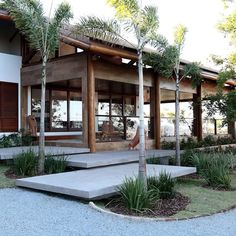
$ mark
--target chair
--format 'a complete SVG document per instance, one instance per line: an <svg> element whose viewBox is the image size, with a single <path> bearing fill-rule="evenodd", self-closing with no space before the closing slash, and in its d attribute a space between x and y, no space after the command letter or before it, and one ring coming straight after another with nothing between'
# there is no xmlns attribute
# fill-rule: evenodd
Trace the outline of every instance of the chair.
<svg viewBox="0 0 236 236"><path fill-rule="evenodd" d="M27 130L29 130L29 134L33 137L37 137L37 122L35 118L35 116L31 115L30 114L27 118L28 125L29 129Z"/></svg>
<svg viewBox="0 0 236 236"><path fill-rule="evenodd" d="M102 128L102 137L104 140L107 139L111 140L111 137L116 133L113 125L111 121L104 121L101 128Z"/></svg>

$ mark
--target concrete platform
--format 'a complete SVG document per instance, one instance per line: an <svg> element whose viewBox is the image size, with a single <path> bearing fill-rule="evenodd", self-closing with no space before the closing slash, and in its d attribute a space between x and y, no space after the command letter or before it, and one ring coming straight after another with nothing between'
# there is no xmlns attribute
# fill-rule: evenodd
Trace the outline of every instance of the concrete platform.
<svg viewBox="0 0 236 236"><path fill-rule="evenodd" d="M85 170L74 171L70 172L57 174L33 177L29 178L19 179L16 180L16 184L17 186L57 193L68 195L89 200L94 199L98 199L103 198L107 196L114 195L117 191L117 187L120 186L126 177L132 177L137 176L138 172L138 163L131 163L133 164L128 164ZM175 166L155 165L147 165L147 172L148 176L158 176L161 171L165 171L171 174L172 177L177 177L182 176L196 172L196 168L192 167L179 167Z"/></svg>
<svg viewBox="0 0 236 236"><path fill-rule="evenodd" d="M80 155L73 155L68 157L67 161L69 166L81 168L91 168L105 166L121 164L136 162L139 160L139 153L136 149L131 151L111 151L103 152L91 153ZM167 164L168 158L170 156L171 156L175 155L175 151L171 150L147 150L147 154L146 156L147 158L154 157L159 157L162 163L160 164Z"/></svg>
<svg viewBox="0 0 236 236"><path fill-rule="evenodd" d="M67 155L76 154L89 153L90 151L90 149L86 148L81 148L63 147L56 147L46 146L45 148L45 152L47 156L49 154L54 155L63 154ZM13 159L13 156L17 154L30 149L34 150L37 154L38 150L38 146L25 146L23 147L18 147L4 148L0 148L0 160Z"/></svg>

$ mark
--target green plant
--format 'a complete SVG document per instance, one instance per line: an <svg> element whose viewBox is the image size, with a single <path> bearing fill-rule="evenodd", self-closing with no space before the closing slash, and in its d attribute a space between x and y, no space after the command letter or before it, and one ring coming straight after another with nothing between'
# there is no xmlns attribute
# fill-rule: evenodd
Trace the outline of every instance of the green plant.
<svg viewBox="0 0 236 236"><path fill-rule="evenodd" d="M30 149L30 150L20 153L16 155L15 156L13 160L13 168L15 173L20 176L32 176L36 174L37 158L37 157L34 151Z"/></svg>
<svg viewBox="0 0 236 236"><path fill-rule="evenodd" d="M193 138L192 137L188 137L187 140L183 139L182 140L180 144L181 149L190 149L197 148L199 146L197 141Z"/></svg>
<svg viewBox="0 0 236 236"><path fill-rule="evenodd" d="M175 195L175 181L171 176L170 174L164 171L162 171L159 175L158 182L155 184L157 184L156 188L157 187L159 191L159 197L160 199L164 199L173 198Z"/></svg>
<svg viewBox="0 0 236 236"><path fill-rule="evenodd" d="M32 137L29 135L22 129L18 133L14 133L9 135L3 135L0 139L0 148L12 147L21 146L28 146L32 145Z"/></svg>
<svg viewBox="0 0 236 236"><path fill-rule="evenodd" d="M191 157L193 165L196 167L198 175L201 171L208 168L207 165L208 167L208 157L209 153L199 152L195 152L197 153L193 153Z"/></svg>
<svg viewBox="0 0 236 236"><path fill-rule="evenodd" d="M52 155L48 155L45 160L45 173L50 174L64 172L66 168L67 164L66 161L66 157L63 155L59 156L55 156L53 157Z"/></svg>
<svg viewBox="0 0 236 236"><path fill-rule="evenodd" d="M217 144L217 143L215 139L212 135L207 135L202 141L202 146L206 147L211 146L213 146Z"/></svg>
<svg viewBox="0 0 236 236"><path fill-rule="evenodd" d="M230 169L232 162L232 158L229 154L225 154L220 152L218 153L202 153L196 154L193 156L193 160L197 168L198 173L205 179L208 185L215 188L219 188L230 189L231 187L231 182Z"/></svg>
<svg viewBox="0 0 236 236"><path fill-rule="evenodd" d="M188 149L182 154L181 155L181 165L184 166L193 166L193 160L192 156L194 152L193 150L189 149Z"/></svg>
<svg viewBox="0 0 236 236"><path fill-rule="evenodd" d="M149 164L160 164L160 158L153 156L154 157L150 157L146 159L146 163Z"/></svg>
<svg viewBox="0 0 236 236"><path fill-rule="evenodd" d="M149 190L150 189L145 190L145 188L144 184L140 179L136 178L126 178L125 180L119 188L118 186L118 190L121 196L121 198L124 203L130 211L139 212L145 211L145 210L149 209L152 204L154 200L153 191Z"/></svg>
<svg viewBox="0 0 236 236"><path fill-rule="evenodd" d="M171 149L172 151L175 147L175 142L169 142L165 140L164 139L161 143L161 148L166 150Z"/></svg>

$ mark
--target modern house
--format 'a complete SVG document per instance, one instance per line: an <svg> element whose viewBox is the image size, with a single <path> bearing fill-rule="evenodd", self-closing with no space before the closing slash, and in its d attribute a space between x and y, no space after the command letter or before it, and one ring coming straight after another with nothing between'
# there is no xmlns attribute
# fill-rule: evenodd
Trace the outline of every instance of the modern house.
<svg viewBox="0 0 236 236"><path fill-rule="evenodd" d="M46 109L45 120L46 140L72 140L77 140L77 145L83 147L89 147L92 152L102 150L127 149L129 143L136 131L138 123L138 80L136 63L137 57L134 48L118 44L110 46L103 42L85 37L69 37L64 30L60 37L60 46L48 63L47 70ZM33 114L39 124L40 108L40 83L41 67L40 58L37 51L30 49L27 43L18 31L5 11L0 11L0 66L1 70L0 85L0 135L17 131L22 128L27 128L27 116ZM172 80L160 77L150 68L145 68L144 73L144 83L145 123L148 128L148 137L147 144L148 148L160 148L161 138L169 138L174 136L173 110L175 97L175 84ZM191 86L191 81L185 79L181 84L180 90L181 112L181 127L180 131L182 136L194 136L200 139L207 134L222 134L235 136L235 124L230 124L230 128L221 128L221 119L206 120L202 110L202 105L198 102L207 94L211 94L216 92L217 71L202 66L202 75L205 81L202 85L195 89ZM230 81L225 84L225 92L235 88L236 83ZM182 61L182 65L189 62Z"/></svg>

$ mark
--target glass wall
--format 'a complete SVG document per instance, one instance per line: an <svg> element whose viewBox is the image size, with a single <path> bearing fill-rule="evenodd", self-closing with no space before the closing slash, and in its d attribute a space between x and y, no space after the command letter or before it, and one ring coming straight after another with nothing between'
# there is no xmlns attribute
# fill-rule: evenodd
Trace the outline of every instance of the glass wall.
<svg viewBox="0 0 236 236"><path fill-rule="evenodd" d="M176 103L173 102L169 103L161 103L161 136L164 137L168 137L175 136L175 104ZM180 102L180 135L185 136L190 136L192 135L193 123L193 115L192 102Z"/></svg>
<svg viewBox="0 0 236 236"><path fill-rule="evenodd" d="M82 113L82 99L81 92L74 91L68 90L70 89L65 90L50 88L46 89L45 125L45 131L49 132L52 131L82 131L83 126ZM36 118L37 124L39 129L40 118L41 108L41 89L37 88L32 88L32 113Z"/></svg>
<svg viewBox="0 0 236 236"><path fill-rule="evenodd" d="M134 95L113 94L109 94L101 92L96 92L97 101L96 104L96 127L97 141L108 141L131 140L135 136L139 122L138 113L138 96ZM144 111L145 119L145 125L147 130L149 131L148 134L150 134L150 96L146 96L145 99ZM146 87L145 90L146 94L150 93L150 88Z"/></svg>

